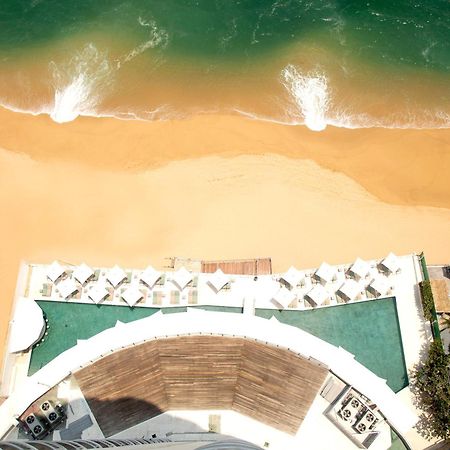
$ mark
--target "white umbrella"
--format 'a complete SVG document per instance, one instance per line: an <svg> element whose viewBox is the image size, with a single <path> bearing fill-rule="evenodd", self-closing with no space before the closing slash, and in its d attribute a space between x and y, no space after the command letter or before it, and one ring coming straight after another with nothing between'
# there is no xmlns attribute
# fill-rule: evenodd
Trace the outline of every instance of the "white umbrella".
<svg viewBox="0 0 450 450"><path fill-rule="evenodd" d="M148 266L141 274L140 279L142 281L150 288L153 288L156 283L161 277L162 276L161 272L155 270L152 266Z"/></svg>
<svg viewBox="0 0 450 450"><path fill-rule="evenodd" d="M284 308L287 308L291 302L295 299L295 295L294 293L283 286L274 295L272 300Z"/></svg>
<svg viewBox="0 0 450 450"><path fill-rule="evenodd" d="M336 274L336 271L334 267L325 262L323 262L320 267L319 267L315 273L316 276L322 280L327 283L333 281L334 278Z"/></svg>
<svg viewBox="0 0 450 450"><path fill-rule="evenodd" d="M94 275L94 271L87 265L84 263L80 264L82 265L77 266L73 273L73 277L82 285L83 285Z"/></svg>
<svg viewBox="0 0 450 450"><path fill-rule="evenodd" d="M381 296L382 296L386 295L389 291L390 289L390 285L387 279L384 275L380 275L377 277L371 282L369 287L377 294Z"/></svg>
<svg viewBox="0 0 450 450"><path fill-rule="evenodd" d="M58 290L61 295L64 299L66 299L77 292L78 292L79 288L75 282L72 278L67 278L59 283L58 286Z"/></svg>
<svg viewBox="0 0 450 450"><path fill-rule="evenodd" d="M183 290L186 286L192 279L192 276L190 272L183 267L181 267L178 271L174 272L172 276L172 282L173 282L178 286L180 290Z"/></svg>
<svg viewBox="0 0 450 450"><path fill-rule="evenodd" d="M129 306L133 306L139 301L143 298L143 293L135 286L131 286L122 293L122 298L127 302Z"/></svg>
<svg viewBox="0 0 450 450"><path fill-rule="evenodd" d="M393 273L397 272L400 267L398 258L395 254L391 252L387 257L382 260L381 264L388 272Z"/></svg>
<svg viewBox="0 0 450 450"><path fill-rule="evenodd" d="M109 270L106 277L113 287L116 288L127 276L127 274L117 265L116 265L111 269Z"/></svg>
<svg viewBox="0 0 450 450"><path fill-rule="evenodd" d="M347 279L343 284L338 290L338 292L342 293L347 299L351 301L355 299L360 293L361 292L361 288L357 282L355 280L351 279Z"/></svg>
<svg viewBox="0 0 450 450"><path fill-rule="evenodd" d="M209 276L208 282L213 289L217 292L221 290L229 281L229 278L220 268L210 275Z"/></svg>
<svg viewBox="0 0 450 450"><path fill-rule="evenodd" d="M55 283L61 276L65 274L65 269L56 261L54 261L49 267L47 271L47 276L51 281Z"/></svg>
<svg viewBox="0 0 450 450"><path fill-rule="evenodd" d="M317 284L305 295L309 298L317 305L322 305L326 300L330 298L330 294L329 293L322 285L318 284Z"/></svg>
<svg viewBox="0 0 450 450"><path fill-rule="evenodd" d="M96 284L89 290L88 297L97 304L102 301L109 293L109 292L105 287L104 285L100 284Z"/></svg>
<svg viewBox="0 0 450 450"><path fill-rule="evenodd" d="M282 274L280 278L281 278L286 282L292 287L296 287L304 278L304 273L299 271L295 267L291 266L286 273Z"/></svg>
<svg viewBox="0 0 450 450"><path fill-rule="evenodd" d="M355 275L357 279L365 278L369 273L370 271L370 265L365 261L358 257L350 268L350 272Z"/></svg>

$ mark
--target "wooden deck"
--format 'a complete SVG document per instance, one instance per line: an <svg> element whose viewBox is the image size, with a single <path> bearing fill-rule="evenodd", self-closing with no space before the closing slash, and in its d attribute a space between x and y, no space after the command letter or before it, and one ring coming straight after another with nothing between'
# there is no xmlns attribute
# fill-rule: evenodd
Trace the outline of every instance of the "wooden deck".
<svg viewBox="0 0 450 450"><path fill-rule="evenodd" d="M231 409L288 433L295 434L328 373L327 369L285 350L244 339L212 336L187 336L152 341L114 353L75 373L75 377L105 436L109 436L169 410Z"/></svg>
<svg viewBox="0 0 450 450"><path fill-rule="evenodd" d="M201 261L201 272L206 273L212 273L220 268L224 273L229 274L254 275L268 275L272 274L271 258L261 258L257 259L235 260L209 261Z"/></svg>

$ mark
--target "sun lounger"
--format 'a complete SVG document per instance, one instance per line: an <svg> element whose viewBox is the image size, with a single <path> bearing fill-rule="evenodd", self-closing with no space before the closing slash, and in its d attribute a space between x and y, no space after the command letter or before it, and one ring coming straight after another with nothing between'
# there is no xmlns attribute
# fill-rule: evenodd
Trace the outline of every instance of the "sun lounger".
<svg viewBox="0 0 450 450"><path fill-rule="evenodd" d="M188 291L188 304L197 304L198 302L198 291L195 289Z"/></svg>
<svg viewBox="0 0 450 450"><path fill-rule="evenodd" d="M163 293L158 291L154 291L153 294L153 305L158 305L158 306L162 305Z"/></svg>
<svg viewBox="0 0 450 450"><path fill-rule="evenodd" d="M170 298L170 304L175 305L173 304L177 305L180 304L180 292L178 291L171 291Z"/></svg>

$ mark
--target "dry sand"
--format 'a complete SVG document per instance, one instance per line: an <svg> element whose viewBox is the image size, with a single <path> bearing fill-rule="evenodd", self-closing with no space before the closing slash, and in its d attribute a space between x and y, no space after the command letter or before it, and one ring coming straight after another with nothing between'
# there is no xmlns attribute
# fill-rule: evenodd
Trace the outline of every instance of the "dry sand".
<svg viewBox="0 0 450 450"><path fill-rule="evenodd" d="M239 117L201 116L187 120L161 123L125 122L112 119L82 119L66 125L56 125L44 117L32 117L0 111L0 146L8 150L0 150L0 193L2 249L0 254L1 304L0 342L4 342L19 262L24 259L43 263L58 259L75 263L84 261L92 265L120 264L131 267L144 267L149 264L161 265L164 257L179 256L206 258L273 257L274 270L286 270L291 263L299 267L314 267L324 260L331 263L350 262L357 256L372 258L381 257L391 250L399 254L425 250L429 262L439 263L449 260L450 200L450 130L419 131L407 130L329 130L324 133L312 133L301 127L290 127L247 120Z"/></svg>

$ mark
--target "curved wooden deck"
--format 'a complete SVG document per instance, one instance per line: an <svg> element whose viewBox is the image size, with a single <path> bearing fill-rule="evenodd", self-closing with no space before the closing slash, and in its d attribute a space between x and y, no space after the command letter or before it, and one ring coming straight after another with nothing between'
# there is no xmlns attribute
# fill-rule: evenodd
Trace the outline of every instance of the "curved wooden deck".
<svg viewBox="0 0 450 450"><path fill-rule="evenodd" d="M231 409L251 417L261 422L291 434L296 433L328 372L326 368L286 350L240 338L209 336L185 336L146 342L137 346L116 352L75 373L75 377L105 436L109 436L169 410Z"/></svg>

